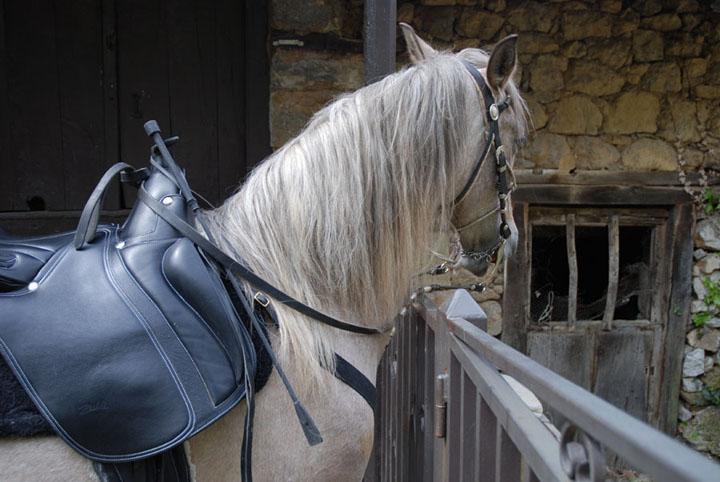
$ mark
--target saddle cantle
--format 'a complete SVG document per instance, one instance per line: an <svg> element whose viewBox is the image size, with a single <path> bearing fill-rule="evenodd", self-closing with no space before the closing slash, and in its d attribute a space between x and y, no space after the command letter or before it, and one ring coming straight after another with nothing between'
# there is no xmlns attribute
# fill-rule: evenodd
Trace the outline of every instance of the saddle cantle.
<svg viewBox="0 0 720 482"><path fill-rule="evenodd" d="M83 455L100 462L123 462L149 457L177 445L218 419L246 396L246 377L255 374L255 351L249 336L224 288L220 273L198 248L143 203L136 204L124 225L97 225L97 216L105 188L116 174L133 172L128 165L119 165L105 175L86 205L77 231L53 236L22 238L0 237L0 284L6 292L0 294L0 351L32 400L57 433ZM175 179L156 162L144 174L143 190L181 219L188 220L187 206Z"/></svg>

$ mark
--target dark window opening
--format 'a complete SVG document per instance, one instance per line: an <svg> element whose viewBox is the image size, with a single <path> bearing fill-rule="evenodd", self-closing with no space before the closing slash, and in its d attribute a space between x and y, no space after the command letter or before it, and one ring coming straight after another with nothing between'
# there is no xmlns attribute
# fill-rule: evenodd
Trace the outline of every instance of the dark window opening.
<svg viewBox="0 0 720 482"><path fill-rule="evenodd" d="M532 259L530 316L534 323L568 320L569 266L565 226L534 225L532 229ZM616 301L613 319L629 320L649 319L652 296L649 265L651 257L652 239L652 227L619 226L619 266ZM578 272L577 295L577 320L602 320L606 305L609 276L609 243L607 226L577 226L574 230Z"/></svg>

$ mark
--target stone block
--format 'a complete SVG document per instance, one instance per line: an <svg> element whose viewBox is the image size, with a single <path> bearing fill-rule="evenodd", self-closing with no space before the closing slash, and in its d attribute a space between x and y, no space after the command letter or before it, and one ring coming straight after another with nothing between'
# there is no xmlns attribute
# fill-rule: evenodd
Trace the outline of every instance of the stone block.
<svg viewBox="0 0 720 482"><path fill-rule="evenodd" d="M698 450L708 452L716 457L720 455L720 407L712 406L704 409L696 413L692 419L686 423L682 430L682 436Z"/></svg>
<svg viewBox="0 0 720 482"><path fill-rule="evenodd" d="M696 263L696 265L700 271L706 274L710 274L715 271L720 270L720 256L717 254L713 254L704 257Z"/></svg>
<svg viewBox="0 0 720 482"><path fill-rule="evenodd" d="M698 127L697 111L695 102L684 100L672 101L670 108L671 115L673 122L673 132L678 140L685 142L699 142L701 139Z"/></svg>
<svg viewBox="0 0 720 482"><path fill-rule="evenodd" d="M544 108L534 97L530 96L526 96L525 100L527 104L530 116L530 120L532 125L534 129L539 130L546 126L548 119L547 113Z"/></svg>
<svg viewBox="0 0 720 482"><path fill-rule="evenodd" d="M693 291L698 299L703 300L707 293L707 291L703 283L703 279L699 277L695 277L692 283Z"/></svg>
<svg viewBox="0 0 720 482"><path fill-rule="evenodd" d="M611 169L618 164L620 158L620 154L617 148L613 145L604 141L598 137L582 136L579 136L569 139L570 145L576 160L576 168L581 169L595 170L604 169Z"/></svg>
<svg viewBox="0 0 720 482"><path fill-rule="evenodd" d="M412 24L414 16L414 10L415 8L413 4L408 3L404 3L399 6L397 12L397 18L398 22L402 22Z"/></svg>
<svg viewBox="0 0 720 482"><path fill-rule="evenodd" d="M565 137L547 132L538 132L520 152L518 157L526 159L532 163L532 167L539 168L555 169L562 165L574 164L575 159L571 150Z"/></svg>
<svg viewBox="0 0 720 482"><path fill-rule="evenodd" d="M558 19L559 14L557 5L544 2L530 1L526 3L524 1L520 6L512 11L507 18L508 22L519 31L535 31L547 33L553 28Z"/></svg>
<svg viewBox="0 0 720 482"><path fill-rule="evenodd" d="M550 132L563 134L596 134L602 124L603 117L599 109L588 97L580 96L563 97L557 104L555 112L549 124L548 129Z"/></svg>
<svg viewBox="0 0 720 482"><path fill-rule="evenodd" d="M703 46L704 38L703 36L698 36L688 33L683 33L674 35L673 41L667 47L666 54L670 56L685 57L697 57L701 56Z"/></svg>
<svg viewBox="0 0 720 482"><path fill-rule="evenodd" d="M700 379L696 378L682 378L682 390L691 393L698 392L702 391L703 387L703 383Z"/></svg>
<svg viewBox="0 0 720 482"><path fill-rule="evenodd" d="M715 366L705 373L702 377L703 382L709 389L714 390L720 390L720 366Z"/></svg>
<svg viewBox="0 0 720 482"><path fill-rule="evenodd" d="M519 37L518 46L518 50L520 54L542 54L555 52L559 50L559 44L551 36L544 34L528 33Z"/></svg>
<svg viewBox="0 0 720 482"><path fill-rule="evenodd" d="M701 220L697 224L694 238L695 246L697 247L712 251L716 251L720 250L720 219L714 217Z"/></svg>
<svg viewBox="0 0 720 482"><path fill-rule="evenodd" d="M643 78L642 83L643 88L652 92L662 93L669 92L679 92L682 88L682 80L680 68L675 62L668 62L666 63L655 63L650 66L648 71Z"/></svg>
<svg viewBox="0 0 720 482"><path fill-rule="evenodd" d="M697 313L701 312L709 310L708 309L707 305L705 305L702 301L698 300L692 300L691 303L691 313Z"/></svg>
<svg viewBox="0 0 720 482"><path fill-rule="evenodd" d="M623 5L622 0L602 0L600 3L600 7L601 11L613 14L616 14L622 11Z"/></svg>
<svg viewBox="0 0 720 482"><path fill-rule="evenodd" d="M704 99L709 99L713 100L716 99L720 99L720 85L699 85L695 87L695 93L697 97Z"/></svg>
<svg viewBox="0 0 720 482"><path fill-rule="evenodd" d="M633 35L633 52L636 61L647 62L662 60L664 53L664 44L662 35L657 32L649 30L637 30Z"/></svg>
<svg viewBox="0 0 720 482"><path fill-rule="evenodd" d="M689 78L693 79L701 77L707 72L707 59L703 58L692 58L687 61L685 69L687 74Z"/></svg>
<svg viewBox="0 0 720 482"><path fill-rule="evenodd" d="M552 55L539 55L536 59L531 68L530 75L530 86L533 91L546 92L560 91L564 88L564 84L562 72L568 69L568 61L563 57Z"/></svg>
<svg viewBox="0 0 720 482"><path fill-rule="evenodd" d="M662 171L673 171L678 168L676 151L671 145L663 141L656 139L639 139L626 148L622 154L622 163L628 170L649 171L659 170Z"/></svg>
<svg viewBox="0 0 720 482"><path fill-rule="evenodd" d="M644 16L650 16L655 15L661 12L663 7L661 0L635 0L631 3L632 8Z"/></svg>
<svg viewBox="0 0 720 482"><path fill-rule="evenodd" d="M695 249L693 252L693 257L695 260L699 260L706 256L707 254L707 252L705 250L701 249Z"/></svg>
<svg viewBox="0 0 720 482"><path fill-rule="evenodd" d="M339 92L325 91L307 91L303 92L291 91L276 91L271 94L270 107L271 144L274 149L279 148L289 140L298 135L314 113L318 111L332 99Z"/></svg>
<svg viewBox="0 0 720 482"><path fill-rule="evenodd" d="M715 353L720 349L720 330L710 329L702 327L704 328L697 328L690 331L687 336L687 340L688 344L696 348L702 348L708 352Z"/></svg>
<svg viewBox="0 0 720 482"><path fill-rule="evenodd" d="M608 39L599 39L588 44L588 57L597 68L597 61L616 70L630 63L632 56L632 44L629 37L625 36L621 36ZM615 70L598 69L601 72L607 74L614 74Z"/></svg>
<svg viewBox="0 0 720 482"><path fill-rule="evenodd" d="M691 419L693 415L691 411L687 409L684 405L680 404L678 408L678 420L682 422L686 422Z"/></svg>
<svg viewBox="0 0 720 482"><path fill-rule="evenodd" d="M351 91L362 87L364 83L364 71L363 56L359 54L345 54L295 49L277 49L272 59L271 72L271 90L318 90Z"/></svg>
<svg viewBox="0 0 720 482"><path fill-rule="evenodd" d="M607 120L605 128L606 132L614 134L647 133L653 133L657 131L657 119L660 112L660 104L658 98L654 95L650 93L640 91L638 92L625 92L618 98L611 108Z"/></svg>
<svg viewBox="0 0 720 482"><path fill-rule="evenodd" d="M692 407L696 408L706 406L708 405L708 402L701 392L691 392L681 391L680 396L683 401Z"/></svg>
<svg viewBox="0 0 720 482"><path fill-rule="evenodd" d="M592 96L602 96L620 92L625 83L625 79L613 71L607 69L599 68L596 63L583 61L579 61L574 63L569 69L567 87L570 91L579 92Z"/></svg>
<svg viewBox="0 0 720 482"><path fill-rule="evenodd" d="M457 0L421 0L421 4L429 6L449 6L457 4Z"/></svg>
<svg viewBox="0 0 720 482"><path fill-rule="evenodd" d="M483 40L489 40L493 38L502 27L504 23L504 18L499 15L471 8L465 8L462 12L458 20L456 29L458 34L465 37L477 38ZM521 39L520 44L523 44Z"/></svg>
<svg viewBox="0 0 720 482"><path fill-rule="evenodd" d="M625 80L626 78L627 82L633 85L638 85L643 77L649 69L650 65L648 64L634 64L630 65L623 69Z"/></svg>
<svg viewBox="0 0 720 482"><path fill-rule="evenodd" d="M612 17L604 14L593 11L575 11L564 13L562 19L562 29L565 40L577 40L596 37L603 38L611 37L612 31Z"/></svg>
<svg viewBox="0 0 720 482"><path fill-rule="evenodd" d="M339 33L342 21L341 14L343 10L344 2L337 0L273 0L271 14L271 25L273 29L301 33L308 33L312 32L323 33L332 32Z"/></svg>
<svg viewBox="0 0 720 482"><path fill-rule="evenodd" d="M657 15L651 17L642 19L641 26L648 29L666 32L680 29L683 25L680 16L675 13L665 13Z"/></svg>
<svg viewBox="0 0 720 482"><path fill-rule="evenodd" d="M685 356L683 364L683 378L689 378L696 377L704 373L704 359L705 355L704 350L700 348L696 348L687 353Z"/></svg>
<svg viewBox="0 0 720 482"><path fill-rule="evenodd" d="M427 32L434 39L439 39L447 42L452 40L453 36L453 28L455 20L455 7L421 7L415 9L415 18L419 23L423 32Z"/></svg>
<svg viewBox="0 0 720 482"><path fill-rule="evenodd" d="M587 47L585 42L577 41L572 42L565 48L564 53L565 57L572 59L583 58L587 53Z"/></svg>

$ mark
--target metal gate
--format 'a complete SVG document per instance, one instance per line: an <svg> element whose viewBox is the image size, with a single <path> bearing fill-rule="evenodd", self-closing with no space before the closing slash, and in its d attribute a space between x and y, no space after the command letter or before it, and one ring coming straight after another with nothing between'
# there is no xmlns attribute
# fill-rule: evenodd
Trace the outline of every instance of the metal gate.
<svg viewBox="0 0 720 482"><path fill-rule="evenodd" d="M420 298L401 322L379 370L380 403L376 419L375 453L366 475L366 480L395 481L527 481L606 480L606 458L617 456L630 466L658 481L695 481L720 480L720 467L696 452L537 363L483 331L485 315L466 291L456 291L444 309L440 310L429 298ZM546 408L561 413L568 422L557 428L527 403L528 396L520 397L524 386L532 391Z"/></svg>

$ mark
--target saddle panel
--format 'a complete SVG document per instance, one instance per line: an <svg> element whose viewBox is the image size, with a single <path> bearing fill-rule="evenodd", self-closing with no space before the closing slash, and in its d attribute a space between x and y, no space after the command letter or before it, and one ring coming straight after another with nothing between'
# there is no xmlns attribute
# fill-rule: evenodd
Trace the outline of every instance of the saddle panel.
<svg viewBox="0 0 720 482"><path fill-rule="evenodd" d="M121 457L133 453L146 451L180 437L192 428L193 414L170 363L149 334L147 324L124 293L117 291L116 273L107 265L113 262L109 255L111 232L107 230L85 250L76 251L69 245L58 250L34 279L38 287L32 291L27 288L0 296L0 311L13 315L0 317L0 343L4 357L34 402L56 431L71 445L89 457ZM163 393L162 404L147 395ZM76 283L82 279L91 279L93 283Z"/></svg>

